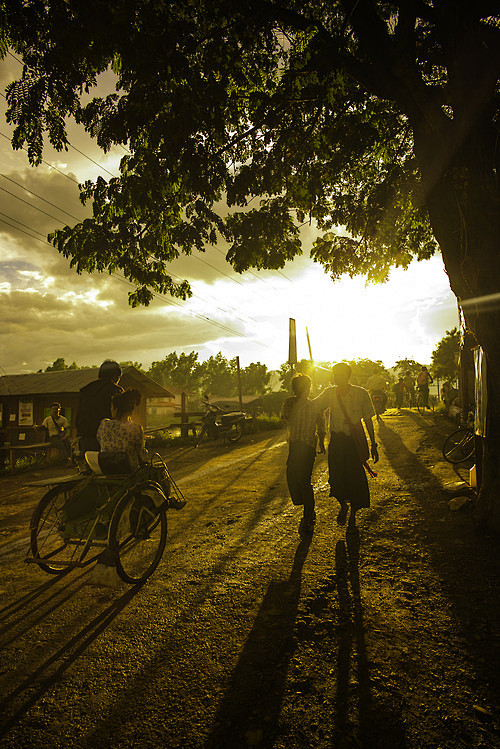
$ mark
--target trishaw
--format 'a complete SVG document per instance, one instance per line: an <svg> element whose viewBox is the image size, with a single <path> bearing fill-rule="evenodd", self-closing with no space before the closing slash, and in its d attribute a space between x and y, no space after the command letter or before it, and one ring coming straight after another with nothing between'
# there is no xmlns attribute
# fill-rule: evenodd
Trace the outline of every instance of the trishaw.
<svg viewBox="0 0 500 749"><path fill-rule="evenodd" d="M166 544L167 530L166 510L170 507L181 508L185 503L182 493L172 478L166 465L159 455L155 453L150 461L140 466L134 473L123 475L87 475L65 476L31 484L49 487L33 512L30 527L30 547L25 561L35 563L43 570L52 574L60 574L67 570L86 566L98 560L115 566L120 579L131 584L143 582L153 573L160 561Z"/></svg>

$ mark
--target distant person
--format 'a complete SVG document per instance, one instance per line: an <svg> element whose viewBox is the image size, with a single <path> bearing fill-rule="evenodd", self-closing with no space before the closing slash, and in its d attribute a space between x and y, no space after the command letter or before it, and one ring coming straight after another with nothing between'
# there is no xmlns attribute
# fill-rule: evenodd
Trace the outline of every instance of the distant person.
<svg viewBox="0 0 500 749"><path fill-rule="evenodd" d="M356 532L356 511L370 506L370 494L364 466L370 453L375 463L379 460L372 419L375 412L370 396L366 389L350 384L351 368L345 361L335 365L332 370L334 386L324 390L313 402L319 404L321 408L329 408L331 433L328 453L330 496L335 497L340 505L337 522L340 526L345 524L350 505L348 528L349 533ZM371 449L369 451L362 420L370 437Z"/></svg>
<svg viewBox="0 0 500 749"><path fill-rule="evenodd" d="M448 380L443 383L441 390L441 398L444 404L446 411L449 412L450 407L454 404L459 392L456 388L454 388L451 382Z"/></svg>
<svg viewBox="0 0 500 749"><path fill-rule="evenodd" d="M83 454L87 451L98 451L100 446L96 436L98 428L102 420L111 417L111 400L114 395L123 392L123 388L118 385L121 375L121 368L116 361L107 359L100 365L98 379L81 388L78 410L76 419L77 433L79 440L79 451Z"/></svg>
<svg viewBox="0 0 500 749"><path fill-rule="evenodd" d="M372 375L367 380L366 385L371 397L372 403L374 407L376 415L378 421L382 421L381 416L386 410L387 402L387 392L386 394L387 382L386 377L381 374L376 370L374 370Z"/></svg>
<svg viewBox="0 0 500 749"><path fill-rule="evenodd" d="M70 429L68 420L60 414L61 404L57 402L51 403L51 415L47 416L42 422L42 426L48 431L50 443L57 448L59 455L63 461L72 465L71 450L71 446L69 436Z"/></svg>
<svg viewBox="0 0 500 749"><path fill-rule="evenodd" d="M375 399L380 398L381 404L381 413L385 411L387 403L387 393L386 395L387 382L386 378L375 369L366 382L366 386L371 395L372 401Z"/></svg>
<svg viewBox="0 0 500 749"><path fill-rule="evenodd" d="M291 381L293 395L285 400L282 406L280 418L287 423L288 431L289 448L286 469L287 482L292 503L297 506L303 506L303 516L299 525L299 534L309 534L313 532L316 519L314 493L311 481L316 452L318 422L322 422L322 411L317 403L317 399L312 401L308 398L311 386L311 378L305 374L296 374ZM322 432L319 424L320 451L324 438L324 423Z"/></svg>
<svg viewBox="0 0 500 749"><path fill-rule="evenodd" d="M429 408L429 385L433 383L433 379L428 371L426 366L422 366L422 367L417 376L417 388L422 396L423 408Z"/></svg>
<svg viewBox="0 0 500 749"><path fill-rule="evenodd" d="M393 390L395 398L395 405L398 410L401 410L404 401L404 397L406 392L406 388L405 383L403 377L399 377L398 381L393 386Z"/></svg>
<svg viewBox="0 0 500 749"><path fill-rule="evenodd" d="M410 409L414 405L415 401L415 384L414 377L408 369L404 376L404 380L408 402Z"/></svg>

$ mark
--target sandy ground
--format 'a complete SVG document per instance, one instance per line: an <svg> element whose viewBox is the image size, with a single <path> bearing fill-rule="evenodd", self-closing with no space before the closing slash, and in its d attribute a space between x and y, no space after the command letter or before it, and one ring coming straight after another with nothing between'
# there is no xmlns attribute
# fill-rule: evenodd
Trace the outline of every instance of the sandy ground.
<svg viewBox="0 0 500 749"><path fill-rule="evenodd" d="M30 515L44 489L23 486L24 482L62 472L53 468L31 475L0 479L0 648L1 747L157 748L276 747L282 749L365 747L423 749L500 748L499 686L500 570L497 539L475 532L469 506L454 513L442 485L457 478L440 456L440 445L453 426L432 415L391 411L377 428L381 457L378 477L370 480L373 507L360 513L360 538L348 537L336 524L337 504L328 497L326 461L319 456L314 475L318 520L313 537L301 540L297 532L300 513L288 500L284 469L287 449L282 431L249 436L237 445L208 444L196 450L183 448L168 456L169 465L189 501L181 512L169 511L169 534L162 562L145 586L92 585L92 570L78 570L57 579L24 562Z"/></svg>

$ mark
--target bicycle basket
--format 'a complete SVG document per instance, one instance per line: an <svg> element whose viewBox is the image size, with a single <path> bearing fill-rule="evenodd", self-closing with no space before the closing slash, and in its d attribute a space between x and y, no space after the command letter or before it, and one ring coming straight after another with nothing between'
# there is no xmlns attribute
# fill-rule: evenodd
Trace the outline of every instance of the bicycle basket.
<svg viewBox="0 0 500 749"><path fill-rule="evenodd" d="M170 495L171 485L170 477L166 466L162 460L161 463L153 463L151 466L151 476L152 480L159 484L166 498L168 499Z"/></svg>

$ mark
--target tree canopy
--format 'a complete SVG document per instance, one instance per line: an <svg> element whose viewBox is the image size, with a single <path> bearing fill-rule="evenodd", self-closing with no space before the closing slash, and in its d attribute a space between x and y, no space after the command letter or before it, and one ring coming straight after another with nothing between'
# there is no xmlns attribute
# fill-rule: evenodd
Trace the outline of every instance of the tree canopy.
<svg viewBox="0 0 500 749"><path fill-rule="evenodd" d="M51 365L47 366L45 370L46 372L53 371L58 371L78 369L79 367L74 360L70 365L67 365L64 358L59 357Z"/></svg>
<svg viewBox="0 0 500 749"><path fill-rule="evenodd" d="M201 395L205 393L227 396L235 395L238 391L237 370L236 358L229 360L220 352L216 355L209 358L203 362L198 362L198 353L194 351L187 353L182 352L178 355L175 351L168 354L163 360L153 362L147 374L153 379L168 388L169 385L184 389ZM269 382L270 376L266 365L257 362L240 369L242 394L257 395L265 393Z"/></svg>
<svg viewBox="0 0 500 749"><path fill-rule="evenodd" d="M54 232L52 241L78 271L122 270L138 287L129 297L132 304L149 302L152 290L186 297L189 285L172 281L167 264L181 253L189 254L223 238L230 244L226 257L238 272L250 268L278 268L301 252L299 225L314 221L319 231L311 255L333 275L365 273L372 279L385 279L391 265L407 267L413 257L428 258L435 250L439 226L429 221L429 190L449 164L476 119L489 109L483 125L483 151L497 139L496 82L500 60L500 30L490 2L384 2L344 0L297 2L215 0L167 4L146 0L104 4L98 0L76 3L5 0L0 3L1 53L9 43L24 60L22 79L8 86L8 119L15 124L13 147L27 146L31 163L41 162L44 134L57 149L67 148L65 118L70 115L83 125L105 151L119 143L131 152L122 158L119 177L82 185L82 201L93 200L93 218ZM111 67L116 75L116 91L102 97L92 96L99 74ZM497 167L497 150L488 152L490 172Z"/></svg>
<svg viewBox="0 0 500 749"><path fill-rule="evenodd" d="M458 368L460 345L460 335L456 327L447 332L439 342L432 353L432 371L435 376L444 379L455 381L458 376Z"/></svg>

